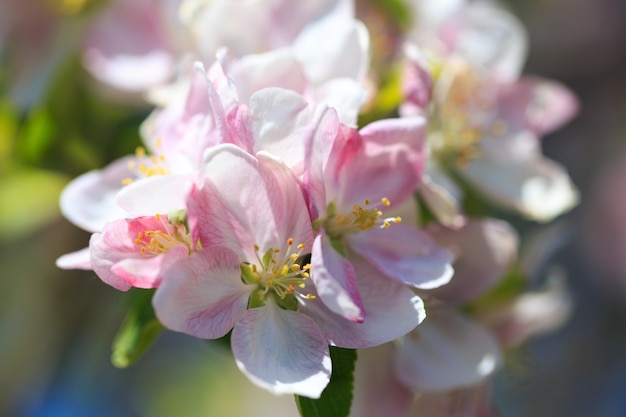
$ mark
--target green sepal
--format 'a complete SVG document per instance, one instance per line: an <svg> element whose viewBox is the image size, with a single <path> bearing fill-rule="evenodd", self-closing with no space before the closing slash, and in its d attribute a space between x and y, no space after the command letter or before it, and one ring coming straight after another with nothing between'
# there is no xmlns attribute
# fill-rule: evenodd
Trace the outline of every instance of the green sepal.
<svg viewBox="0 0 626 417"><path fill-rule="evenodd" d="M247 263L241 263L240 266L242 280L247 284L258 284L260 280L258 275L254 270L252 265Z"/></svg>
<svg viewBox="0 0 626 417"><path fill-rule="evenodd" d="M346 349L334 347L330 347L330 353L332 364L332 375L329 383L319 399L313 399L296 395L295 400L301 417L349 417L353 397L354 375L355 364L357 357L357 351L352 349Z"/></svg>
<svg viewBox="0 0 626 417"><path fill-rule="evenodd" d="M288 294L283 298L281 298L278 296L275 297L276 301L279 306L285 310L293 311L297 311L298 309L298 302L295 297L294 295Z"/></svg>
<svg viewBox="0 0 626 417"><path fill-rule="evenodd" d="M135 362L144 354L164 328L162 324L158 321L153 310L151 301L155 290L131 289L129 293L131 307L112 343L112 350L111 361L113 365L119 368L126 368Z"/></svg>

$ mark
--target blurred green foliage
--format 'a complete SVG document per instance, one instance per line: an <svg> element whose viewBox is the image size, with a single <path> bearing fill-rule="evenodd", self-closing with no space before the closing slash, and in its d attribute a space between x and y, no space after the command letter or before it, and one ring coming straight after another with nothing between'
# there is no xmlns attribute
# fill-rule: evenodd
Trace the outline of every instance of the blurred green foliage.
<svg viewBox="0 0 626 417"><path fill-rule="evenodd" d="M104 99L94 88L94 82L82 67L76 53L63 63L50 78L51 82L38 103L31 108L22 109L6 94L0 98L0 240L5 241L31 233L59 216L58 202L61 191L70 179L89 170L100 168L112 160L132 152L140 142L138 130L140 123L147 117L148 111L146 107L134 107L125 102ZM8 80L0 83L0 88L5 87Z"/></svg>

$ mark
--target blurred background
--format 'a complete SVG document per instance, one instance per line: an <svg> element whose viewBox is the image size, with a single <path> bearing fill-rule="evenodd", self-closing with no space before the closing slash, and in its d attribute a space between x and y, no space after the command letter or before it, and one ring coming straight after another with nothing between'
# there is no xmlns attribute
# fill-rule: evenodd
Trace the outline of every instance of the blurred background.
<svg viewBox="0 0 626 417"><path fill-rule="evenodd" d="M140 143L138 127L151 111L140 99L105 91L83 68L80 61L82 35L105 2L88 0L0 0L0 415L21 417L76 416L258 416L257 403L271 404L272 416L297 416L292 397L274 397L251 386L220 346L169 332L163 333L143 359L128 369L117 369L110 363L111 342L125 315L127 296L103 284L93 272L60 270L55 267L56 257L86 246L90 236L60 217L57 196L71 178L133 151ZM578 118L543 141L545 154L565 165L582 195L581 205L556 221L572 230L571 238L550 262L563 266L576 304L570 321L556 332L532 339L514 353L511 365L496 375L495 402L502 417L570 416L626 416L626 173L626 3L620 0L509 0L505 2L528 28L531 49L525 72L562 81L577 94L582 104ZM356 0L365 22L386 6L384 1ZM378 23L369 25L372 38L389 36ZM533 223L518 223L526 232L538 228Z"/></svg>

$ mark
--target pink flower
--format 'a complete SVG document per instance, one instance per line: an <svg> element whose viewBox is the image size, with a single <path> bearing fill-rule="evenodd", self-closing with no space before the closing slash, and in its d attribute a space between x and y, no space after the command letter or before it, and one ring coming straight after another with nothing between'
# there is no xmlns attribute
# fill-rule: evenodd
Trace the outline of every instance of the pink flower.
<svg viewBox="0 0 626 417"><path fill-rule="evenodd" d="M371 312L371 320L354 324L334 314L318 296L317 288L310 275L315 274L314 267L306 261L313 244L313 230L300 184L286 166L262 153L254 157L231 144L217 146L206 155L206 162L189 202L189 223L192 228L197 227L203 250L174 264L167 272L155 295L154 304L157 317L169 328L203 338L219 338L232 329L232 348L239 368L256 384L275 393L293 393L317 398L328 383L331 369L328 344L352 348L358 348L383 343L408 332L424 318L421 300L401 284L384 286L364 268L362 283L358 289ZM233 166L238 172L233 176Z"/></svg>
<svg viewBox="0 0 626 417"><path fill-rule="evenodd" d="M157 215L153 217L143 217L119 220L106 224L102 233L93 233L90 242L91 267L104 282L120 290L127 291L130 287L147 288L155 288L159 286L167 267L177 260L186 257L195 251L194 240L184 225L178 219L171 224L167 215Z"/></svg>
<svg viewBox="0 0 626 417"><path fill-rule="evenodd" d="M394 280L420 288L432 288L445 284L452 275L450 252L440 249L428 235L414 227L401 224L398 216L385 216L383 212L410 199L418 184L423 162L422 148L424 121L420 118L387 120L376 122L358 131L339 124L333 111L329 110L320 117L316 134L310 138L305 183L311 199L312 209L318 231L313 247L311 262L315 272L312 276L321 297L332 310L351 320L363 320L364 312L356 290L357 277L354 272L351 261L357 254L373 266L381 274ZM327 294L343 294L335 305L325 298Z"/></svg>

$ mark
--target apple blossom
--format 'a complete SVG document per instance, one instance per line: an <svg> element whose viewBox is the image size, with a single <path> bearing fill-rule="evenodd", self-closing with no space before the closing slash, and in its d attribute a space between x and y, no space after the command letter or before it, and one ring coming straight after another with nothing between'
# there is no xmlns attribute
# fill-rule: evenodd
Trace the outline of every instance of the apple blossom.
<svg viewBox="0 0 626 417"><path fill-rule="evenodd" d="M407 66L404 89L406 101L402 107L403 115L424 114L429 120L428 147L430 155L422 189L423 198L440 221L447 225L457 227L463 223L460 201L461 190L452 178L457 175L498 204L518 211L526 217L539 221L548 221L574 206L579 197L565 171L559 164L544 157L541 152L539 137L552 131L571 119L577 110L577 101L570 91L558 83L534 77L519 77L526 49L523 29L517 20L506 11L486 2L478 1L436 3L416 0L413 4L426 16L434 15L436 19L417 23L412 44L407 45Z"/></svg>
<svg viewBox="0 0 626 417"><path fill-rule="evenodd" d="M388 285L363 269L363 279L359 288L372 316L359 323L350 322L332 312L319 297L317 286L310 276L315 274L315 266L306 262L314 238L312 226L300 184L287 167L262 152L256 157L230 144L216 147L206 154L204 166L188 202L190 227L197 227L202 250L177 262L168 269L154 297L156 316L167 327L203 338L219 338L233 329L231 341L237 364L252 382L275 393L292 393L317 398L328 382L330 374L329 344L343 347L358 348L384 343L408 332L424 318L421 300L401 284ZM237 167L238 175L232 175L232 167Z"/></svg>

